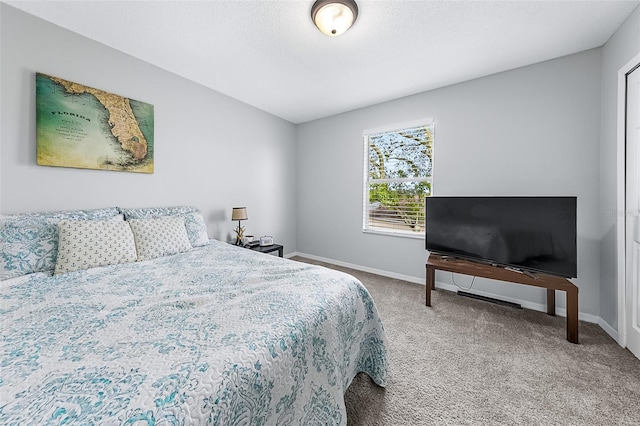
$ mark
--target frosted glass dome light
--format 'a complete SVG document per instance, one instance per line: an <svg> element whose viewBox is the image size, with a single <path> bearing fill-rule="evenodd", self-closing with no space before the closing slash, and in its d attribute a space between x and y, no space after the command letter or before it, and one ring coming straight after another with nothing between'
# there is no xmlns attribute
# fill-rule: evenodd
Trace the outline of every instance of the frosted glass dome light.
<svg viewBox="0 0 640 426"><path fill-rule="evenodd" d="M334 37L342 34L348 30L356 20L358 12L358 7L354 0L317 0L312 7L311 14L312 20L321 32L328 36Z"/></svg>

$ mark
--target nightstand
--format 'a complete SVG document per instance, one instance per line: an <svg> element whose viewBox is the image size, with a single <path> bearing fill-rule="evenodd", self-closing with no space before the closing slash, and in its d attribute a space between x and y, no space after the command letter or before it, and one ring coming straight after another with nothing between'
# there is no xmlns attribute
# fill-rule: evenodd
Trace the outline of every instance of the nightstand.
<svg viewBox="0 0 640 426"><path fill-rule="evenodd" d="M276 251L278 252L278 256L282 258L283 256L283 246L278 244L272 244L274 245L265 246L261 246L257 245L253 247L244 247L251 250L260 252L265 253L271 253Z"/></svg>

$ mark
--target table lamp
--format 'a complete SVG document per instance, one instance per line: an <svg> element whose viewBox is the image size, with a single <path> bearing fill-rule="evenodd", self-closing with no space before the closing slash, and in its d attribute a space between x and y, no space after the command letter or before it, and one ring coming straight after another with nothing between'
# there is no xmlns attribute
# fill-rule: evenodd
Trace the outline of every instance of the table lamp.
<svg viewBox="0 0 640 426"><path fill-rule="evenodd" d="M232 210L232 221L238 221L238 226L235 230L236 236L236 240L235 245L242 245L242 241L245 228L241 226L241 220L248 220L246 207L234 207Z"/></svg>

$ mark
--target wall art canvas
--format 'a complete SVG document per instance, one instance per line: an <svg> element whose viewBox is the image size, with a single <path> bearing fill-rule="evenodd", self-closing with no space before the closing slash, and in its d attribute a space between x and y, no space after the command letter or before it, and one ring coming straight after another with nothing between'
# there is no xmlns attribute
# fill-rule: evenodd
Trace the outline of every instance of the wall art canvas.
<svg viewBox="0 0 640 426"><path fill-rule="evenodd" d="M154 173L154 110L153 105L124 97L41 73L36 73L36 117L37 165L147 173Z"/></svg>

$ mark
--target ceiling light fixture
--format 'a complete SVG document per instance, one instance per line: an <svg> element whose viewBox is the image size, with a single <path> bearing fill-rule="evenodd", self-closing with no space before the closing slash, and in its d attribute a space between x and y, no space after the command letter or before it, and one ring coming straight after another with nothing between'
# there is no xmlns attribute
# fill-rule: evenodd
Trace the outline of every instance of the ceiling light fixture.
<svg viewBox="0 0 640 426"><path fill-rule="evenodd" d="M358 8L355 0L317 0L313 5L311 11L311 16L314 23L322 33L328 36L339 36L348 30L356 20L358 13Z"/></svg>

